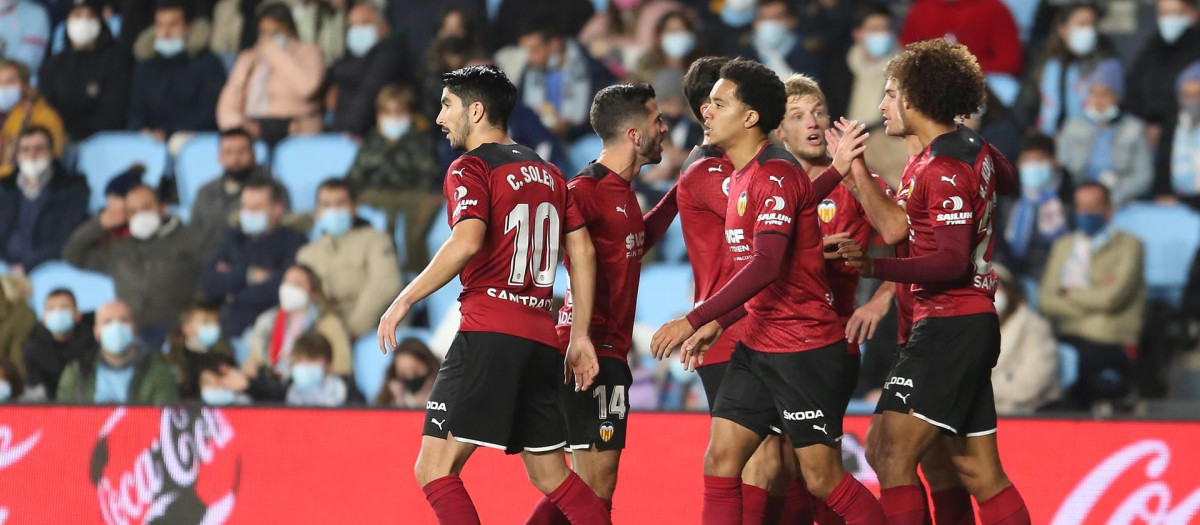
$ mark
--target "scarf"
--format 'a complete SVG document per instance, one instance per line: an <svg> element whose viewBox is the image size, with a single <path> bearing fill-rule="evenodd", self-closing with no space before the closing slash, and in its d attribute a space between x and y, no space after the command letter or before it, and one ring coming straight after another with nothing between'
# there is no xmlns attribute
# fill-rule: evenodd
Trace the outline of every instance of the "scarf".
<svg viewBox="0 0 1200 525"><path fill-rule="evenodd" d="M1182 111L1179 116L1173 139L1171 154L1171 183L1175 194L1183 196L1192 196L1200 194L1200 122L1193 122L1191 116Z"/></svg>
<svg viewBox="0 0 1200 525"><path fill-rule="evenodd" d="M1054 187L1037 192L1025 192L1014 205L1013 212L1004 233L1005 239L1014 257L1024 260L1034 239L1040 244L1047 244L1066 233L1066 219L1062 202L1058 197L1058 192Z"/></svg>
<svg viewBox="0 0 1200 525"><path fill-rule="evenodd" d="M290 356L294 342L315 324L319 314L315 306L311 306L302 315L290 316L280 308L276 316L270 340L270 363L275 370L285 377L290 376Z"/></svg>
<svg viewBox="0 0 1200 525"><path fill-rule="evenodd" d="M525 85L523 89L523 102L530 108L536 109L542 107L544 103L550 103L555 106L559 118L573 125L586 122L593 98L591 74L588 60L574 40L565 43L564 63L559 71L561 82L557 79L551 79L547 72L542 70L527 69L525 76ZM552 98L552 90L556 91L557 104Z"/></svg>

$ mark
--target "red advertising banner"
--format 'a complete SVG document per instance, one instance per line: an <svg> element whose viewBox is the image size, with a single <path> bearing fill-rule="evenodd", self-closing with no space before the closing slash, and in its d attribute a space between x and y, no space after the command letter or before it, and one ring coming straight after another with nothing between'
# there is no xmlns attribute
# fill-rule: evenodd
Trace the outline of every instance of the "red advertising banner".
<svg viewBox="0 0 1200 525"><path fill-rule="evenodd" d="M350 410L70 407L8 407L0 408L0 524L287 524L374 523L429 524L436 523L412 474L423 416L420 412ZM1200 457L1196 445L1200 423L1144 422L1107 422L1009 419L1001 422L999 436L1005 468L1023 494L1036 525L1180 525L1200 523ZM705 415L636 414L630 420L629 448L623 457L614 513L615 523L697 524L701 497L701 460L710 423ZM540 495L529 486L519 459L481 448L462 474L485 524L521 524ZM844 453L847 466L873 490L878 484L863 458L862 441L869 420L848 417Z"/></svg>

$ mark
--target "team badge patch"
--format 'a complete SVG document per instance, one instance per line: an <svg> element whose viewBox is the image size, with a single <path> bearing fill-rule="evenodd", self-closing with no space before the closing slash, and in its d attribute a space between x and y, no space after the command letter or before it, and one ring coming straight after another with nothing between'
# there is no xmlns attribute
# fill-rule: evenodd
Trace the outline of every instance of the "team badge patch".
<svg viewBox="0 0 1200 525"><path fill-rule="evenodd" d="M731 180L729 177L726 177L722 184L722 190L725 196L728 197L730 192Z"/></svg>
<svg viewBox="0 0 1200 525"><path fill-rule="evenodd" d="M606 443L610 441L614 434L615 430L613 425L609 422L604 422L601 426L599 432L602 441Z"/></svg>
<svg viewBox="0 0 1200 525"><path fill-rule="evenodd" d="M748 201L748 196L746 191L743 191L740 195L738 199L737 206L738 215L740 216L744 215L747 207Z"/></svg>
<svg viewBox="0 0 1200 525"><path fill-rule="evenodd" d="M822 222L829 223L833 220L837 212L837 207L835 202L831 199L825 199L818 205L818 215Z"/></svg>

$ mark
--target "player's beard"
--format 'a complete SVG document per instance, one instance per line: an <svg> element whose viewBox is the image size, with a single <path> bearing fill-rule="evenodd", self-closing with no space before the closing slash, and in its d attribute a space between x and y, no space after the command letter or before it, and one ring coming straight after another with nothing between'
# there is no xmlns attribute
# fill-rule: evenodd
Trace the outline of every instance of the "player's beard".
<svg viewBox="0 0 1200 525"><path fill-rule="evenodd" d="M806 161L813 162L819 161L828 158L828 151L825 143L820 146L814 146L804 143L796 148L796 156L801 159Z"/></svg>
<svg viewBox="0 0 1200 525"><path fill-rule="evenodd" d="M448 139L452 148L457 151L466 151L467 145L467 139L469 132L469 123L465 111L463 116L455 122L451 123L448 129Z"/></svg>
<svg viewBox="0 0 1200 525"><path fill-rule="evenodd" d="M638 153L641 156L646 159L648 164L657 164L661 162L663 149L662 146L662 137L660 136L658 140L646 142Z"/></svg>

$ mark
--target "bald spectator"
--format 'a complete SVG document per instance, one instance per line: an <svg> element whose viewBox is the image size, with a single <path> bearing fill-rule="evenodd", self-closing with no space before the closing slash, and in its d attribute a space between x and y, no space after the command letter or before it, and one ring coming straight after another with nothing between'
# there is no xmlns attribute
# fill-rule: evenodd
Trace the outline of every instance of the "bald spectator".
<svg viewBox="0 0 1200 525"><path fill-rule="evenodd" d="M200 265L195 240L177 216L170 215L152 188L140 185L130 190L125 199L125 212L128 216L130 237L105 243L108 233L97 217L84 223L69 239L63 251L64 258L76 266L108 274L114 279L117 295L127 302L133 319L141 329L141 339L150 346L158 349L167 334L178 322L182 308L193 298Z"/></svg>
<svg viewBox="0 0 1200 525"><path fill-rule="evenodd" d="M101 351L75 361L67 366L58 384L57 400L64 403L99 404L149 404L160 405L174 403L180 399L170 370L157 349L136 339L133 315L129 306L118 300L106 304L97 310L94 334Z"/></svg>
<svg viewBox="0 0 1200 525"><path fill-rule="evenodd" d="M69 173L63 164L54 156L52 137L45 128L35 126L27 129L18 137L16 158L18 169L17 176L0 179L0 260L26 273L47 260L59 258L64 244L74 229L86 219L89 190L86 182L82 177Z"/></svg>
<svg viewBox="0 0 1200 525"><path fill-rule="evenodd" d="M258 163L254 147L254 138L245 130L238 127L220 132L219 145L219 162L224 174L199 188L193 203L189 226L195 233L203 259L207 260L226 231L236 224L235 215L241 207L240 197L243 186L249 178L271 179L270 171ZM287 191L282 185L278 185L283 195L286 210L288 201Z"/></svg>
<svg viewBox="0 0 1200 525"><path fill-rule="evenodd" d="M15 155L17 137L23 129L33 126L41 126L49 131L53 139L55 157L61 157L66 141L66 137L63 121L59 114L31 84L30 70L24 65L16 61L0 58L0 119L3 123L0 133L0 178L10 176L16 169L11 163Z"/></svg>
<svg viewBox="0 0 1200 525"><path fill-rule="evenodd" d="M23 64L33 70L39 69L42 63L50 40L51 30L49 17L45 8L38 2L31 0L0 0L0 28L4 28L0 33L0 42L4 55Z"/></svg>
<svg viewBox="0 0 1200 525"><path fill-rule="evenodd" d="M1023 54L1017 27L1012 15L1004 3L999 0L917 0L907 14L899 39L904 45L923 40L942 38L965 45L977 58L981 68L986 73L1021 74Z"/></svg>
<svg viewBox="0 0 1200 525"><path fill-rule="evenodd" d="M392 33L378 8L370 2L360 2L350 9L346 21L347 26L346 41L347 53L330 68L327 82L331 90L327 99L334 112L332 131L345 132L361 137L368 133L375 122L375 97L385 85L402 81L411 82L410 63L405 43L397 33Z"/></svg>

